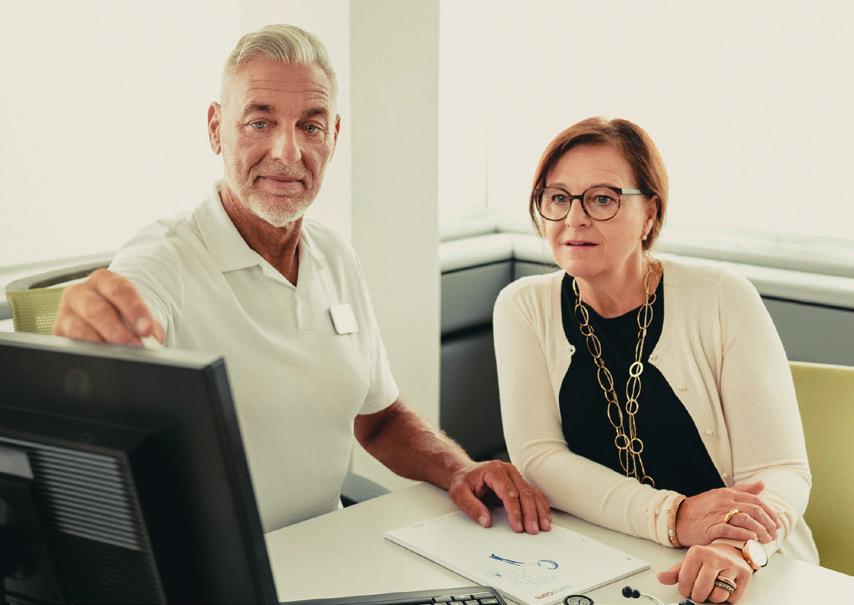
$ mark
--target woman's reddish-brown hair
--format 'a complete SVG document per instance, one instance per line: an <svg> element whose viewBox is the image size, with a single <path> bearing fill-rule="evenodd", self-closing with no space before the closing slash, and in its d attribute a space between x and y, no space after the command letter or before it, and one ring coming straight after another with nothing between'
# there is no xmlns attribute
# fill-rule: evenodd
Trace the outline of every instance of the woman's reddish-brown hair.
<svg viewBox="0 0 854 605"><path fill-rule="evenodd" d="M572 148L583 145L610 145L619 152L631 168L637 187L642 191L658 199L657 210L653 225L643 246L645 250L650 249L661 231L666 213L668 197L668 179L663 160L651 137L639 126L627 120L621 119L606 120L600 117L591 117L575 124L558 134L549 144L542 155L535 172L531 197L529 203L529 213L533 222L539 233L543 233L541 219L537 213L534 194L538 189L545 186L546 178L562 156Z"/></svg>

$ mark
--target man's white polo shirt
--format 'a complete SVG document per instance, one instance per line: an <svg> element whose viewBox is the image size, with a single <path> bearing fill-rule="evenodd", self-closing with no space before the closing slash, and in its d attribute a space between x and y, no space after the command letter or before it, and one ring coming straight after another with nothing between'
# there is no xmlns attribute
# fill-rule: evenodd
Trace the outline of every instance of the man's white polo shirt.
<svg viewBox="0 0 854 605"><path fill-rule="evenodd" d="M399 393L388 363L360 265L351 247L329 228L304 219L299 248L299 274L295 287L245 243L223 208L217 192L189 215L160 221L143 229L116 254L110 269L129 278L167 331L167 346L211 352L224 356L264 529L268 531L336 509L353 442L353 422L356 415L375 413L397 400ZM358 331L339 335L329 312L333 305L350 305Z"/></svg>

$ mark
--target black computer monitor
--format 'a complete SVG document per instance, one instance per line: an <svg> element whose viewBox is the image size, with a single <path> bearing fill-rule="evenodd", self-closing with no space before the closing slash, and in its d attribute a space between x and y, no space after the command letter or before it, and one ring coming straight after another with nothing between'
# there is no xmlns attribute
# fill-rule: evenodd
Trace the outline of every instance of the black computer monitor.
<svg viewBox="0 0 854 605"><path fill-rule="evenodd" d="M223 360L213 355L170 350L142 350L27 334L0 333L0 561L7 599L13 603L126 603L137 602L276 603L277 598L262 529Z"/></svg>

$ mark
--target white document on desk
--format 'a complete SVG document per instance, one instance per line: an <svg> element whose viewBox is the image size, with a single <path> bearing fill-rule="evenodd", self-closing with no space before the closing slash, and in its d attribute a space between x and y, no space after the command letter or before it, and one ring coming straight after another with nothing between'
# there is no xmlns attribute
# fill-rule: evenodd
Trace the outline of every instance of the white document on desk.
<svg viewBox="0 0 854 605"><path fill-rule="evenodd" d="M567 529L552 524L552 530L534 535L512 532L502 511L493 511L493 527L485 529L469 519L461 512L455 512L385 533L385 538L417 553L477 583L494 587L510 600L529 605L554 605L568 595L584 593L649 568L649 563Z"/></svg>

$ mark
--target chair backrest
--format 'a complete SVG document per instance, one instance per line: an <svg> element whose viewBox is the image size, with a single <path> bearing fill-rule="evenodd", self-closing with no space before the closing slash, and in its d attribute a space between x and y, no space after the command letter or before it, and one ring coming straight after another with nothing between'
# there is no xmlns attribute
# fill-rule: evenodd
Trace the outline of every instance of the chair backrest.
<svg viewBox="0 0 854 605"><path fill-rule="evenodd" d="M96 269L108 266L110 262L110 257L105 257L91 262L19 279L8 283L5 292L11 311L15 331L45 334L51 334L63 291L70 282L84 278Z"/></svg>
<svg viewBox="0 0 854 605"><path fill-rule="evenodd" d="M851 455L854 442L854 367L792 362L791 367L804 429L813 482L811 495L805 518L811 529L818 548L822 565L850 575L854 573L854 460Z"/></svg>

